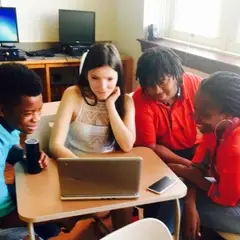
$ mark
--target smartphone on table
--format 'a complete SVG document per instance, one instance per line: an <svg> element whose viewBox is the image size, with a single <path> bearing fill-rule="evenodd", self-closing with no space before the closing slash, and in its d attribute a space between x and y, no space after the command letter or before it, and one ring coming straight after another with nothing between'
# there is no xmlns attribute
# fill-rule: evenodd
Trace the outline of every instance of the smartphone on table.
<svg viewBox="0 0 240 240"><path fill-rule="evenodd" d="M167 190L175 184L176 184L177 180L175 178L167 177L169 176L165 176L159 180L148 187L148 190L158 194L161 194Z"/></svg>

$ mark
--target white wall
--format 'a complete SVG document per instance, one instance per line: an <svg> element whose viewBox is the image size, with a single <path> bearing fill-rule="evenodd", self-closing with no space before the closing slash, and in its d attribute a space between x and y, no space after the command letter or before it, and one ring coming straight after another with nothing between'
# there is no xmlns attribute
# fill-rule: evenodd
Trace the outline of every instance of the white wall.
<svg viewBox="0 0 240 240"><path fill-rule="evenodd" d="M137 60L141 53L140 43L135 39L139 38L143 38L144 34L143 27L144 0L116 0L116 11L117 9L116 16L116 44L120 52L124 54L132 56L136 65ZM135 81L133 81L133 85L135 85ZM135 74L135 67L134 72Z"/></svg>
<svg viewBox="0 0 240 240"><path fill-rule="evenodd" d="M117 29L116 36L116 43L122 53L128 54L131 53L130 55L136 56L140 54L140 44L135 40L138 38L142 38L143 36L143 18L144 4L144 0L122 0L120 1L116 0L116 31Z"/></svg>
<svg viewBox="0 0 240 240"><path fill-rule="evenodd" d="M58 41L58 9L86 10L96 12L96 40L110 40L115 39L115 20L109 22L109 19L114 19L115 13L113 10L114 8L114 1L110 0L1 0L4 7L17 7L18 26L19 30L20 42L45 42Z"/></svg>
<svg viewBox="0 0 240 240"><path fill-rule="evenodd" d="M83 0L41 0L41 4L39 4L39 0L1 0L3 7L16 7L17 11L18 23L20 42L45 42L58 41L58 9L66 9L87 10L96 12L96 40L112 40L117 46L122 53L133 56L136 61L140 54L140 44L135 40L144 36L143 32L144 10L144 0Z"/></svg>

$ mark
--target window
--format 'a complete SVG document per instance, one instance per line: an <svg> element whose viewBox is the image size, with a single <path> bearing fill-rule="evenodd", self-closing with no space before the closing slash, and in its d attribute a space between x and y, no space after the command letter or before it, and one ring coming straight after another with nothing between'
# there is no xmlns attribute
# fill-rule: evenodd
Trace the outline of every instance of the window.
<svg viewBox="0 0 240 240"><path fill-rule="evenodd" d="M196 0L176 0L175 9L174 8L173 30L177 31L184 32L195 35L203 36L204 37L215 38L219 36L219 31L221 7L221 0L200 0L202 1Z"/></svg>
<svg viewBox="0 0 240 240"><path fill-rule="evenodd" d="M240 19L238 24L232 24L232 26L236 26L236 28L231 28L229 29L233 29L232 34L233 37L227 42L226 50L232 52L240 54Z"/></svg>
<svg viewBox="0 0 240 240"><path fill-rule="evenodd" d="M238 43L239 41L240 43L240 21L238 25L237 37L236 39Z"/></svg>
<svg viewBox="0 0 240 240"><path fill-rule="evenodd" d="M231 52L240 53L240 16L239 12L240 6L240 0L167 0L169 1L159 0L161 3L161 8L166 9L167 14L159 15L161 19L168 17L168 21L160 19L160 29L167 29L162 36L195 44Z"/></svg>

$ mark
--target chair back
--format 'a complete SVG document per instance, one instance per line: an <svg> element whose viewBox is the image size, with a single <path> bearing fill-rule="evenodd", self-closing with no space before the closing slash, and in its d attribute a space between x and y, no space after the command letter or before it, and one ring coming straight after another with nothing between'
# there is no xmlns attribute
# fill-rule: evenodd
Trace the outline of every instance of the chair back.
<svg viewBox="0 0 240 240"><path fill-rule="evenodd" d="M166 240L173 240L173 239L168 229L165 224L160 221L156 219L151 218L147 218L145 219L139 220L124 227L108 235L101 239L102 240L131 240L135 239L140 240L157 240L161 239Z"/></svg>
<svg viewBox="0 0 240 240"><path fill-rule="evenodd" d="M40 145L40 149L45 152L48 156L50 156L49 145L49 141L51 133L51 130L55 120L56 115L47 115L41 117L38 127L32 134L28 135L27 134L27 139L32 138L39 140Z"/></svg>

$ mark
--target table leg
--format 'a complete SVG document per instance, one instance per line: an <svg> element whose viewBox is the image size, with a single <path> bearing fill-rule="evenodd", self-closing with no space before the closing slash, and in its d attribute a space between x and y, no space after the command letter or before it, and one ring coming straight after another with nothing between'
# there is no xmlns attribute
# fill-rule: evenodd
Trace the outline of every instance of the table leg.
<svg viewBox="0 0 240 240"><path fill-rule="evenodd" d="M175 202L175 222L174 235L174 239L177 240L179 239L180 229L181 215L181 211L179 199L176 199Z"/></svg>
<svg viewBox="0 0 240 240"><path fill-rule="evenodd" d="M35 240L36 239L35 236L34 228L33 223L28 223L28 228L30 240Z"/></svg>

